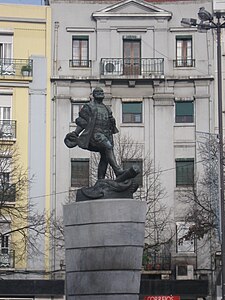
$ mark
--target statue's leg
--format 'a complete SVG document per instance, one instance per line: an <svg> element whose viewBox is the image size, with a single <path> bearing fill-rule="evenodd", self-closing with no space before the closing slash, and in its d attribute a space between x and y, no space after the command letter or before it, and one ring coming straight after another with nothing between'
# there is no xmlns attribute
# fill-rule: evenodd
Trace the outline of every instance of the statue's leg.
<svg viewBox="0 0 225 300"><path fill-rule="evenodd" d="M113 149L107 149L105 150L106 156L106 157L114 172L116 176L118 176L122 174L123 174L124 171L121 166L119 166L116 160L115 153L114 155Z"/></svg>
<svg viewBox="0 0 225 300"><path fill-rule="evenodd" d="M104 152L100 152L100 159L98 167L98 179L104 179L105 177L108 165L108 161L105 153Z"/></svg>

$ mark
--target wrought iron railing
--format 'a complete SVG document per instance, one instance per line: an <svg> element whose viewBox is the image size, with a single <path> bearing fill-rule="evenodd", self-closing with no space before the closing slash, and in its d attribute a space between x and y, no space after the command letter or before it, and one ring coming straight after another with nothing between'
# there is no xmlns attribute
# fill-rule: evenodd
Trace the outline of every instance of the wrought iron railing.
<svg viewBox="0 0 225 300"><path fill-rule="evenodd" d="M0 268L14 268L15 266L15 251L13 250L3 249L1 250L0 251Z"/></svg>
<svg viewBox="0 0 225 300"><path fill-rule="evenodd" d="M171 256L169 255L153 254L147 253L149 254L144 253L143 258L143 264L144 270L148 271L155 270L171 270Z"/></svg>
<svg viewBox="0 0 225 300"><path fill-rule="evenodd" d="M74 67L83 68L87 67L85 68L90 68L91 66L91 60L82 60L72 59L70 60L69 61L69 67Z"/></svg>
<svg viewBox="0 0 225 300"><path fill-rule="evenodd" d="M0 120L0 140L4 139L8 140L15 139L16 137L16 121L14 120Z"/></svg>
<svg viewBox="0 0 225 300"><path fill-rule="evenodd" d="M8 203L15 202L16 200L16 186L17 185L8 183L1 186L0 187L0 204L3 209L5 204L6 206Z"/></svg>
<svg viewBox="0 0 225 300"><path fill-rule="evenodd" d="M177 60L173 60L173 63L174 67L195 67L195 59L175 59Z"/></svg>
<svg viewBox="0 0 225 300"><path fill-rule="evenodd" d="M140 58L142 59L136 58L102 58L101 61L100 65L101 69L101 75L114 75L119 76L123 75L132 76L136 76L140 75L148 77L152 77L162 75L164 75L164 59L162 58Z"/></svg>
<svg viewBox="0 0 225 300"><path fill-rule="evenodd" d="M32 76L33 74L33 61L30 59L17 59L1 58L0 61L0 76Z"/></svg>

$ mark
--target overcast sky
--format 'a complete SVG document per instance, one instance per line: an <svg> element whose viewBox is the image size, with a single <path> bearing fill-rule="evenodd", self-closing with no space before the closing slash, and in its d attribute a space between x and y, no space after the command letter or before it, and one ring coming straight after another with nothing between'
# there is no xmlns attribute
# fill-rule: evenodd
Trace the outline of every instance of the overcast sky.
<svg viewBox="0 0 225 300"><path fill-rule="evenodd" d="M44 3L44 0L0 0L0 3L11 4L27 4L40 5Z"/></svg>

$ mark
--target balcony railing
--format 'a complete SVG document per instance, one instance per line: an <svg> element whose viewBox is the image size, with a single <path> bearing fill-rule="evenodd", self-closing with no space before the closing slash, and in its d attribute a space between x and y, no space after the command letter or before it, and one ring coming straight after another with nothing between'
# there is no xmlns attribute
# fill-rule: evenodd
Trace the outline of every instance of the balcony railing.
<svg viewBox="0 0 225 300"><path fill-rule="evenodd" d="M32 76L33 72L33 61L29 59L6 59L1 58L0 61L0 76Z"/></svg>
<svg viewBox="0 0 225 300"><path fill-rule="evenodd" d="M0 268L14 268L15 266L15 251L11 250L10 251L7 249L2 249L2 251L0 253Z"/></svg>
<svg viewBox="0 0 225 300"><path fill-rule="evenodd" d="M8 183L9 184L5 184L2 186L0 186L0 204L3 209L4 207L4 205L10 203L15 202L16 200L16 186L17 185Z"/></svg>
<svg viewBox="0 0 225 300"><path fill-rule="evenodd" d="M73 59L69 60L69 67L85 68L90 68L91 66L91 60L80 60Z"/></svg>
<svg viewBox="0 0 225 300"><path fill-rule="evenodd" d="M143 257L143 264L144 270L148 271L155 270L171 270L171 256L169 255L150 254L144 254Z"/></svg>
<svg viewBox="0 0 225 300"><path fill-rule="evenodd" d="M0 120L0 140L11 140L16 138L16 121L14 120Z"/></svg>
<svg viewBox="0 0 225 300"><path fill-rule="evenodd" d="M147 77L151 77L164 75L164 59L162 58L143 58L139 59L135 58L102 58L100 68L101 66L101 75L118 76L124 75L127 76L139 76L139 75Z"/></svg>
<svg viewBox="0 0 225 300"><path fill-rule="evenodd" d="M175 59L177 60L173 60L173 63L174 67L195 67L195 59Z"/></svg>

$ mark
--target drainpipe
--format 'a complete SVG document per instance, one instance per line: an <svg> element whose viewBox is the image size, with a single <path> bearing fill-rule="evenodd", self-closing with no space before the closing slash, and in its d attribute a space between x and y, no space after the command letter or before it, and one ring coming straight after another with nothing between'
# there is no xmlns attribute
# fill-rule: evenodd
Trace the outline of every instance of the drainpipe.
<svg viewBox="0 0 225 300"><path fill-rule="evenodd" d="M57 69L58 61L58 34L59 22L55 22L54 25L54 33L53 50L53 76L56 76L57 75L58 67Z"/></svg>

